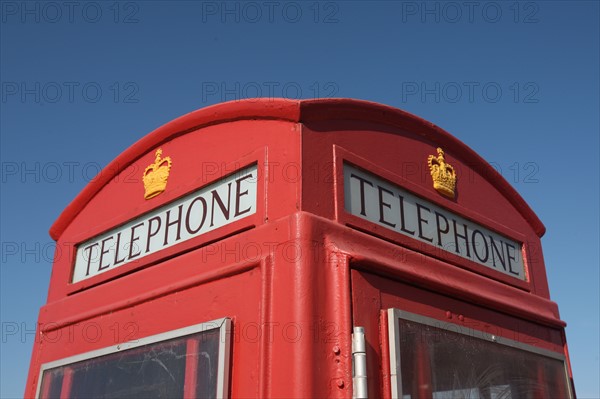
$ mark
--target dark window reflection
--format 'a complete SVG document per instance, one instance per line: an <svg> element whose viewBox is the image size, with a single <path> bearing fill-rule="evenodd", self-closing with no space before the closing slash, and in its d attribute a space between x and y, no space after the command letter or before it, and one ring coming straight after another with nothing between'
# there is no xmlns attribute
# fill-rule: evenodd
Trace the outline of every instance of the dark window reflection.
<svg viewBox="0 0 600 399"><path fill-rule="evenodd" d="M400 354L403 398L461 399L558 398L569 398L565 367L562 361L478 338L476 334L467 335L409 321L400 319Z"/></svg>
<svg viewBox="0 0 600 399"><path fill-rule="evenodd" d="M152 344L75 363L44 371L41 393L41 398L55 398L64 397L76 399L90 398L120 398L124 399L173 398L193 397L200 398L216 398L217 382L219 339L219 329L209 331Z"/></svg>
<svg viewBox="0 0 600 399"><path fill-rule="evenodd" d="M63 375L63 368L57 368L59 369L48 370L44 372L41 385L42 389L41 396L48 398L55 399L59 399L61 394Z"/></svg>

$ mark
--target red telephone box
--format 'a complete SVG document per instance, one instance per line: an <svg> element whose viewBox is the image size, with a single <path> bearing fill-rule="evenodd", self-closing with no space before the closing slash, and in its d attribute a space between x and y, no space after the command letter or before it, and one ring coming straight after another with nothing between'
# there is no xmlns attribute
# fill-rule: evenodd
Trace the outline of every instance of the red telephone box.
<svg viewBox="0 0 600 399"><path fill-rule="evenodd" d="M540 240L546 229L522 198L488 163L460 141L438 127L401 110L369 102L343 99L313 100L256 99L220 104L187 114L153 131L116 158L75 198L49 230L57 245L47 304L41 308L25 396L38 398L309 397L352 398L500 398L575 397L564 329L556 304L550 300Z"/></svg>

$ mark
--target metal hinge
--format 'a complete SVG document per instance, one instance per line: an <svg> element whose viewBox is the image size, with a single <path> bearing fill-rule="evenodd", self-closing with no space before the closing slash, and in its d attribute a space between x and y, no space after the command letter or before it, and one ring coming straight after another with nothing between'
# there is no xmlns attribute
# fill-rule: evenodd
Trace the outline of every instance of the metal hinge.
<svg viewBox="0 0 600 399"><path fill-rule="evenodd" d="M353 376L353 398L360 399L368 399L367 378L366 347L364 331L364 327L354 327L352 337L352 354Z"/></svg>

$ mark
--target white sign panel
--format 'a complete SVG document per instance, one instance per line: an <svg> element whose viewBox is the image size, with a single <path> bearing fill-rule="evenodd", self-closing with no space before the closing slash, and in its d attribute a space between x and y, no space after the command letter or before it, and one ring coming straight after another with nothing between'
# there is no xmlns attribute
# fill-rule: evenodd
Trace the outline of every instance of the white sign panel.
<svg viewBox="0 0 600 399"><path fill-rule="evenodd" d="M399 233L436 247L444 251L454 254L505 274L522 280L526 279L522 254L522 244L507 238L421 198L372 174L344 163L344 192L345 208L347 212Z"/></svg>
<svg viewBox="0 0 600 399"><path fill-rule="evenodd" d="M257 201L257 165L240 171L211 185L183 197L112 230L78 245L72 282L78 282L108 271L172 246L249 216L255 214Z"/></svg>

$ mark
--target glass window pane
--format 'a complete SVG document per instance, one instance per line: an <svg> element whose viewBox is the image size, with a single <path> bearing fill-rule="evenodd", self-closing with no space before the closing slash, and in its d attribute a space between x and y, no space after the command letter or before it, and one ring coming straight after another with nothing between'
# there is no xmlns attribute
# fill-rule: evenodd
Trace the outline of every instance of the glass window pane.
<svg viewBox="0 0 600 399"><path fill-rule="evenodd" d="M42 391L41 396L46 398L53 399L59 399L62 387L63 375L63 369L55 369L53 370L49 370L43 374L41 386Z"/></svg>
<svg viewBox="0 0 600 399"><path fill-rule="evenodd" d="M215 329L189 335L85 360L44 371L40 398L127 398L181 398L186 397L215 398L217 394L217 382L220 329Z"/></svg>
<svg viewBox="0 0 600 399"><path fill-rule="evenodd" d="M542 397L569 398L565 367L563 361L532 352L493 342L472 336L399 318L400 346L400 358L403 398L416 398L431 397L437 399L448 399L475 398L479 399L538 398Z"/></svg>
<svg viewBox="0 0 600 399"><path fill-rule="evenodd" d="M217 384L219 337L219 330L215 330L210 334L206 334L201 340L201 348L199 352L199 358L197 372L196 397L201 398L216 398L217 392L216 393Z"/></svg>

